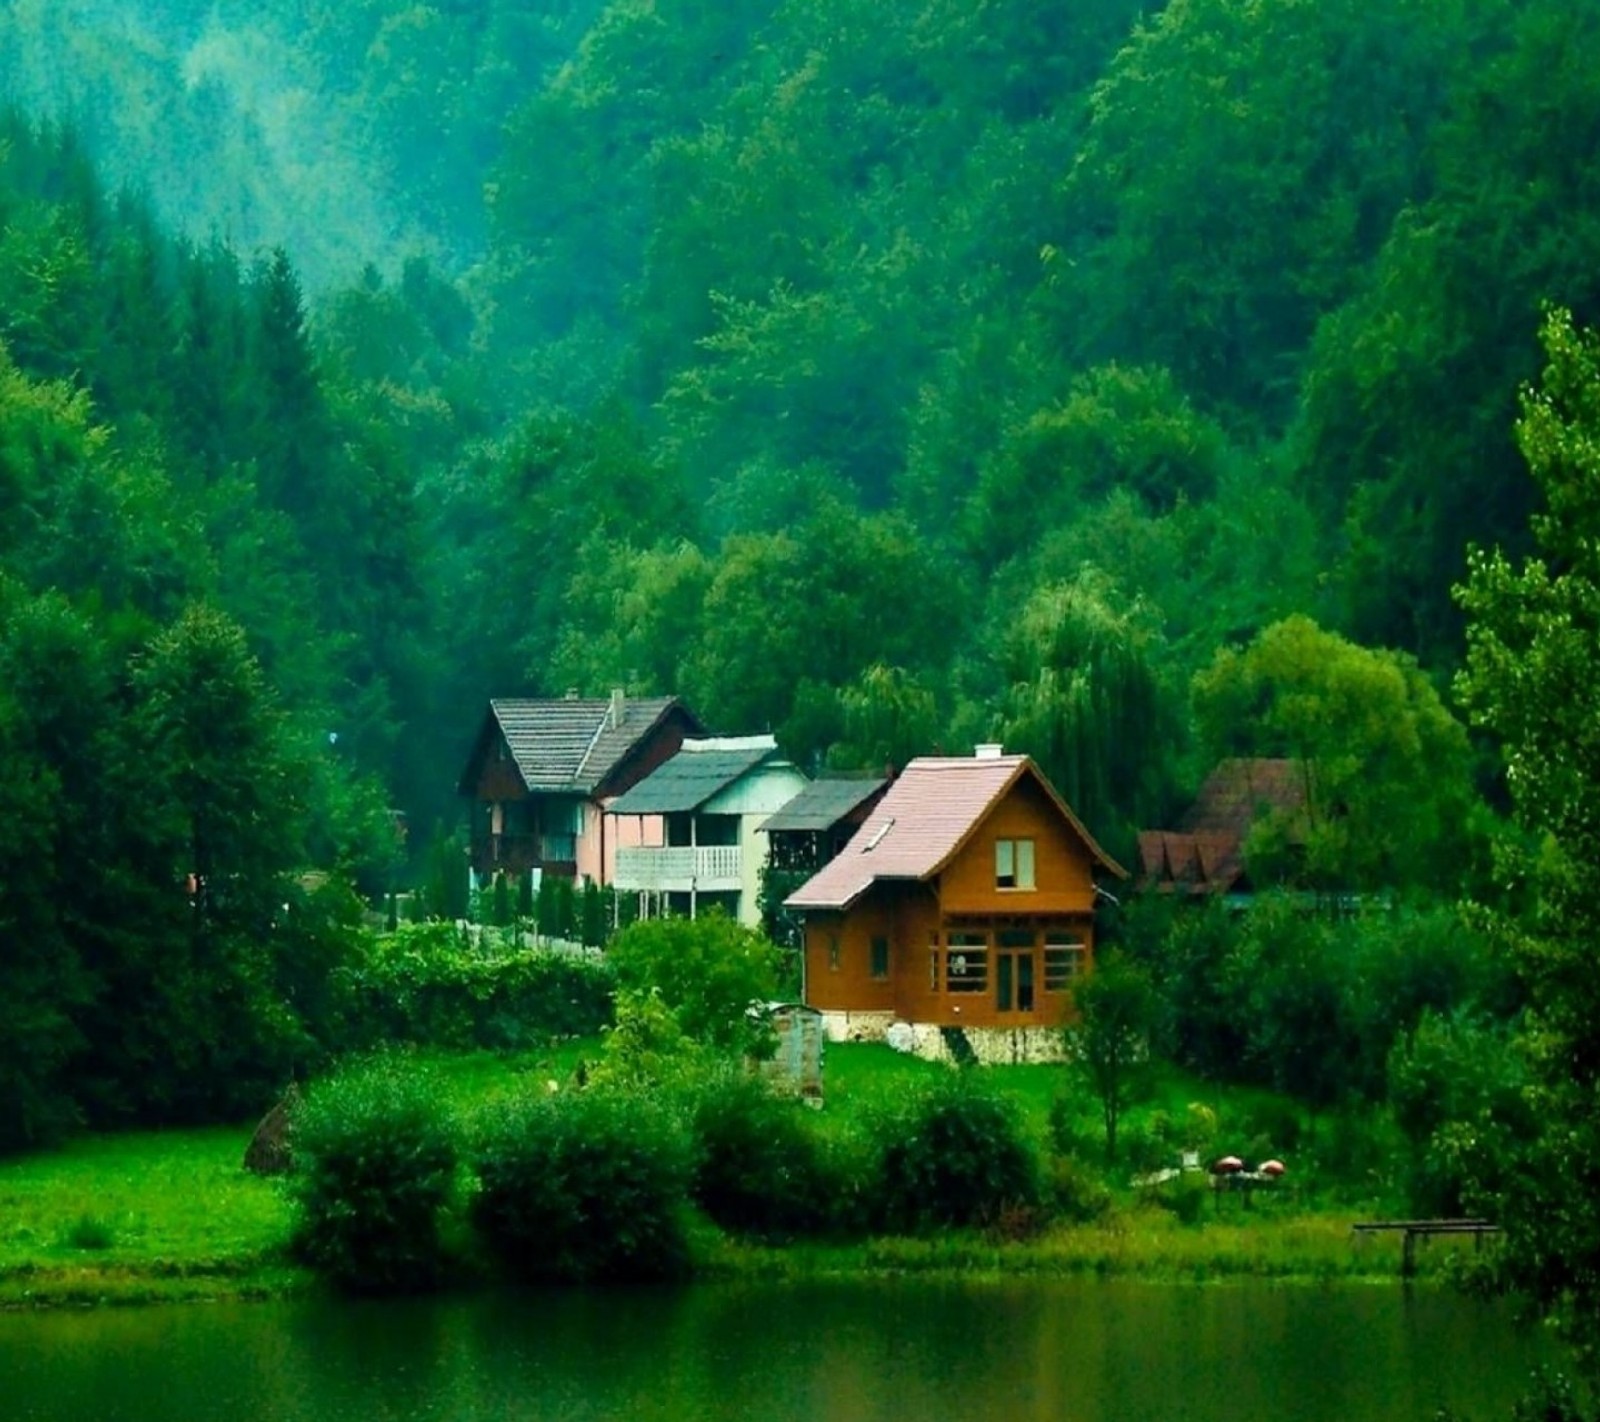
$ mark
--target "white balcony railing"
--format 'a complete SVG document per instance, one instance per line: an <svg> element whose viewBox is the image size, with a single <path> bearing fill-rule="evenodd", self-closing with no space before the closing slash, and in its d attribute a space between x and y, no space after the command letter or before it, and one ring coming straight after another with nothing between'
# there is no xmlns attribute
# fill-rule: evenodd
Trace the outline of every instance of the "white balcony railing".
<svg viewBox="0 0 1600 1422"><path fill-rule="evenodd" d="M618 847L614 882L619 889L670 892L738 890L741 886L742 852L740 846L713 846L709 847Z"/></svg>

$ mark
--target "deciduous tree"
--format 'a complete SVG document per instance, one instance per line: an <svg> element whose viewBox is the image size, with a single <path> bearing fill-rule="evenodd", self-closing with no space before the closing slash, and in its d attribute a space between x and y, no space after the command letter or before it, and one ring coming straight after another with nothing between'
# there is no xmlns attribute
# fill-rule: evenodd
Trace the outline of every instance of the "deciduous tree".
<svg viewBox="0 0 1600 1422"><path fill-rule="evenodd" d="M1510 1237L1505 1256L1511 1275L1561 1316L1593 1365L1600 1360L1600 848L1600 555L1600 336L1578 330L1568 312L1555 311L1542 330L1548 364L1540 384L1526 392L1516 435L1546 504L1532 525L1542 553L1516 567L1500 552L1475 551L1459 598L1468 616L1468 660L1458 685L1475 721L1503 741L1512 808L1528 840L1503 846L1501 873L1532 890L1532 906L1517 945L1517 959L1532 998L1525 1038L1533 1080L1533 1106L1542 1127L1537 1151L1487 1185Z"/></svg>

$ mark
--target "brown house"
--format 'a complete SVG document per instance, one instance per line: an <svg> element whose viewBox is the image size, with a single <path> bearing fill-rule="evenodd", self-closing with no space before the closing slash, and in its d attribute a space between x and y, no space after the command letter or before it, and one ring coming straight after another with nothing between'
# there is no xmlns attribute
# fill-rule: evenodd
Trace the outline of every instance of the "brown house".
<svg viewBox="0 0 1600 1422"><path fill-rule="evenodd" d="M1140 831L1141 890L1193 896L1217 895L1241 901L1254 891L1245 856L1247 841L1255 830L1270 827L1290 859L1304 847L1308 804L1304 767L1299 761L1277 758L1239 758L1222 761L1207 778L1176 830Z"/></svg>
<svg viewBox="0 0 1600 1422"><path fill-rule="evenodd" d="M457 788L471 802L472 864L477 875L530 872L613 883L617 847L607 829L606 806L677 753L685 738L702 729L693 714L674 697L630 699L618 690L608 699L565 698L558 700L509 699L491 701Z"/></svg>
<svg viewBox="0 0 1600 1422"><path fill-rule="evenodd" d="M1061 1024L1069 1012L1073 981L1093 961L1096 872L1125 877L1030 759L985 746L972 758L922 758L912 761L880 800L845 849L785 901L804 915L804 997L822 1012L834 1037L907 1036L913 1049L940 1051L930 1034L997 1035L1004 1040L994 1052L973 1041L978 1055L1026 1056L1018 1032L1040 1033Z"/></svg>

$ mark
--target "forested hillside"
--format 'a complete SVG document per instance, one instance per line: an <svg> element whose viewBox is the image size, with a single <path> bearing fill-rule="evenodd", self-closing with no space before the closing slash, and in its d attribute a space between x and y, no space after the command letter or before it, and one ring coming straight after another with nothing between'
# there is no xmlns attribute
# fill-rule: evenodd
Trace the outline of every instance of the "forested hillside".
<svg viewBox="0 0 1600 1422"><path fill-rule="evenodd" d="M1170 817L1218 753L1290 752L1383 766L1373 798L1472 839L1471 799L1493 779L1441 702L1464 645L1452 594L1472 543L1524 549L1537 496L1512 438L1520 385L1538 375L1543 309L1600 318L1600 11L1582 0L923 0L899 6L855 0L436 0L164 0L12 0L0 16L0 506L0 784L18 800L0 820L0 932L79 946L86 999L112 991L135 952L202 921L190 876L237 881L344 863L370 893L413 877L421 848L454 823L453 777L488 695L677 691L713 726L772 730L804 765L872 766L988 738L1034 753L1105 843L1128 856L1134 829ZM1331 865L1328 875L1450 890L1483 868L1481 849L1453 841L1450 853ZM51 1019L41 1037L65 1053L76 1030Z"/></svg>
<svg viewBox="0 0 1600 1422"><path fill-rule="evenodd" d="M1216 651L1298 611L1365 644L1411 652L1440 679L1460 656L1450 592L1470 541L1522 544L1533 494L1510 439L1518 384L1535 374L1541 305L1596 309L1591 177L1600 19L1575 0L1340 0L927 4L471 3L19 3L0 14L0 85L15 107L5 148L0 327L18 380L50 383L108 459L165 482L215 587L292 707L319 701L353 759L425 824L440 816L462 725L490 691L679 690L717 725L775 728L797 756L872 763L981 735L1032 744L1112 839L1163 809L1211 751L1186 744L1188 680ZM19 548L18 576L71 591Z"/></svg>

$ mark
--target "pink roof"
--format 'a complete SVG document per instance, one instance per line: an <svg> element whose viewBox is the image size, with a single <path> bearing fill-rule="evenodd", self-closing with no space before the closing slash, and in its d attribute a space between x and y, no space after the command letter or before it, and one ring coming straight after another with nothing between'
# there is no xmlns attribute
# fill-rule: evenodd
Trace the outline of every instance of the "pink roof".
<svg viewBox="0 0 1600 1422"><path fill-rule="evenodd" d="M840 854L785 900L787 908L844 909L878 880L923 880L940 871L991 809L1024 773L1034 777L1102 866L1118 875L1125 872L1108 857L1026 755L963 758L923 757L909 763Z"/></svg>

